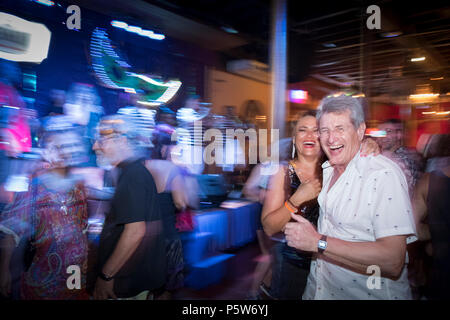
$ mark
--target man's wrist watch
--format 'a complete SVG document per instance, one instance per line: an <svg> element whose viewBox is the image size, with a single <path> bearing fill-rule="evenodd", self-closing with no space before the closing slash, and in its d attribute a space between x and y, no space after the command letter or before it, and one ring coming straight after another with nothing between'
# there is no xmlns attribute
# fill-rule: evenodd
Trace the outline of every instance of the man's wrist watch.
<svg viewBox="0 0 450 320"><path fill-rule="evenodd" d="M98 277L105 281L109 281L113 280L114 277L112 276L110 277L106 275L102 272L101 271L98 275Z"/></svg>
<svg viewBox="0 0 450 320"><path fill-rule="evenodd" d="M323 253L327 247L327 237L326 235L322 235L321 239L318 242L318 251L319 253Z"/></svg>

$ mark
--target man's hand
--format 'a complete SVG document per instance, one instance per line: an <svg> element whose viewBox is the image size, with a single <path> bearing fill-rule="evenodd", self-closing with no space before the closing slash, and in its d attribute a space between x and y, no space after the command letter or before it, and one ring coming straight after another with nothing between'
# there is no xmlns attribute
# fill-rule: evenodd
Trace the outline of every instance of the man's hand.
<svg viewBox="0 0 450 320"><path fill-rule="evenodd" d="M310 222L301 216L297 215L291 213L292 218L297 222L290 222L286 224L284 232L286 236L286 240L288 245L297 249L304 251L317 252L318 250L317 246L318 242L321 238L321 236Z"/></svg>
<svg viewBox="0 0 450 320"><path fill-rule="evenodd" d="M361 151L360 153L361 157L365 157L371 154L372 154L375 156L379 155L381 152L380 148L378 144L374 139L370 138L367 138L362 141L362 146Z"/></svg>
<svg viewBox="0 0 450 320"><path fill-rule="evenodd" d="M96 284L94 290L94 299L97 300L105 300L109 298L117 299L117 298L114 293L114 279L109 281L105 281L99 278L97 278Z"/></svg>
<svg viewBox="0 0 450 320"><path fill-rule="evenodd" d="M0 295L4 297L9 297L11 293L11 274L8 269L7 271L0 271Z"/></svg>
<svg viewBox="0 0 450 320"><path fill-rule="evenodd" d="M361 157L366 157L371 154L375 156L379 155L381 152L380 146L378 144L374 139L370 138L366 138L362 141L361 152Z"/></svg>

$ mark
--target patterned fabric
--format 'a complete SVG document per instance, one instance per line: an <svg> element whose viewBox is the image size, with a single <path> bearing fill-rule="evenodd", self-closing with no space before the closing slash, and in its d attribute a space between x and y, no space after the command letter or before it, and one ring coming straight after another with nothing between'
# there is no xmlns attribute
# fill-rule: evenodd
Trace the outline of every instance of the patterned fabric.
<svg viewBox="0 0 450 320"><path fill-rule="evenodd" d="M166 290L170 291L178 289L184 287L184 274L183 272L184 268L184 264L182 243L180 239L170 240L172 239L165 239L166 245L167 267L167 281L165 286Z"/></svg>
<svg viewBox="0 0 450 320"><path fill-rule="evenodd" d="M29 300L45 299L56 300L79 299L89 299L86 292L87 250L88 246L87 237L84 232L87 226L87 205L84 190L81 184L77 184L67 192L59 192L51 191L35 179L32 189L37 190L20 194L12 205L2 212L0 226L3 231L13 235L17 243L20 238L25 237L33 239L33 244L35 248L35 254L29 268L23 275L21 281L21 298ZM72 265L79 266L81 274L81 289L75 289L71 290L67 288L67 280L71 274L67 274L67 268Z"/></svg>
<svg viewBox="0 0 450 320"><path fill-rule="evenodd" d="M410 192L410 194L418 180L419 180L424 170L424 163L422 157L415 151L411 149L405 147L401 147L394 151L393 156L391 160L398 163L399 161L403 162L404 166L400 166L404 172L407 179L408 184Z"/></svg>

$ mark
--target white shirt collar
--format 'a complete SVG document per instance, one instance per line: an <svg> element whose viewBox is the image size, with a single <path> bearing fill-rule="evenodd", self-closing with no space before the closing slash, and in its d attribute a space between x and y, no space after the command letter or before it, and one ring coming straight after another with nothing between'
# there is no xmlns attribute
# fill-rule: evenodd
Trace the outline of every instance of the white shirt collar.
<svg viewBox="0 0 450 320"><path fill-rule="evenodd" d="M345 170L346 170L354 166L358 173L361 173L362 167L361 169L361 164L359 160L361 158L360 154L362 147L362 143L358 151L354 157L352 159L347 166ZM322 168L325 169L331 168L333 167L330 163L328 159L327 161L322 164Z"/></svg>

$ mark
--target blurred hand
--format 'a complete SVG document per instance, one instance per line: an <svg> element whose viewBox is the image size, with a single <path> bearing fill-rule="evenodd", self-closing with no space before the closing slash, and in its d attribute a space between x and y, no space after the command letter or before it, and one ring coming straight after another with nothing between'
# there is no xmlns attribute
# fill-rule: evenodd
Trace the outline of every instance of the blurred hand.
<svg viewBox="0 0 450 320"><path fill-rule="evenodd" d="M317 179L313 179L315 180L303 182L293 195L290 198L290 200L294 205L299 206L303 203L310 200L317 198L321 190L321 184L319 180Z"/></svg>
<svg viewBox="0 0 450 320"><path fill-rule="evenodd" d="M375 156L379 155L381 152L380 148L378 144L374 139L370 138L367 138L362 141L362 146L360 154L363 157L373 154Z"/></svg>
<svg viewBox="0 0 450 320"><path fill-rule="evenodd" d="M96 284L94 290L94 299L97 300L105 300L110 298L117 299L116 295L114 293L114 279L109 281L105 281L99 278L97 278Z"/></svg>
<svg viewBox="0 0 450 320"><path fill-rule="evenodd" d="M302 217L298 215L291 213L292 218L297 222L290 222L286 224L284 232L286 237L287 244L290 246L303 251L317 252L318 250L317 245L319 240L321 239L321 235L317 232L315 228L309 221Z"/></svg>
<svg viewBox="0 0 450 320"><path fill-rule="evenodd" d="M4 297L9 297L11 293L11 273L8 271L10 270L2 271L4 270L0 271L0 295Z"/></svg>

